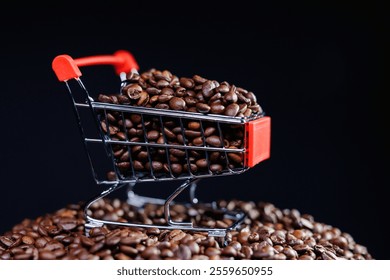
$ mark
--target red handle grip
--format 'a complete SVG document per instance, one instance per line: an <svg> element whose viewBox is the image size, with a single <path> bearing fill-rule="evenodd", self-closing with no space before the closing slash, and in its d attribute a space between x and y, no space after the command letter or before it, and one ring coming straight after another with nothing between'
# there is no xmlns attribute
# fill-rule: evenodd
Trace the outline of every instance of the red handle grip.
<svg viewBox="0 0 390 280"><path fill-rule="evenodd" d="M87 66L102 65L110 65L114 66L115 70L118 75L123 72L128 73L133 69L139 70L139 67L135 59L132 54L127 51L123 50L118 50L112 55L104 55L92 56L81 58L74 59L68 55L60 55L54 58L52 62L52 67L57 77L61 81L66 81L70 79L78 78L82 75L79 67Z"/></svg>

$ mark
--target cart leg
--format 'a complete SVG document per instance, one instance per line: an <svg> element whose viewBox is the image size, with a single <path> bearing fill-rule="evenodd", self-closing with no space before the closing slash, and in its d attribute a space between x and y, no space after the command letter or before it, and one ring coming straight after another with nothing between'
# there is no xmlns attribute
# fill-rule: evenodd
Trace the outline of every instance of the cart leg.
<svg viewBox="0 0 390 280"><path fill-rule="evenodd" d="M88 211L92 204L101 199L105 197L114 191L119 189L125 185L126 184L115 184L110 187L102 192L98 195L85 204L84 213L86 219L85 228L85 232L88 237L90 229L94 228L95 227L102 227L104 224L104 222L100 220L91 217L88 213Z"/></svg>
<svg viewBox="0 0 390 280"><path fill-rule="evenodd" d="M192 204L197 204L199 201L197 197L196 196L196 192L197 184L200 180L201 179L197 179L193 181L192 181L190 185L189 196L190 194L190 200Z"/></svg>
<svg viewBox="0 0 390 280"><path fill-rule="evenodd" d="M171 219L170 212L170 205L175 198L185 189L192 184L195 180L196 179L188 179L181 185L169 196L165 202L164 207L164 212L165 218L167 222L170 226L176 226L192 228L194 225L190 222L176 222Z"/></svg>

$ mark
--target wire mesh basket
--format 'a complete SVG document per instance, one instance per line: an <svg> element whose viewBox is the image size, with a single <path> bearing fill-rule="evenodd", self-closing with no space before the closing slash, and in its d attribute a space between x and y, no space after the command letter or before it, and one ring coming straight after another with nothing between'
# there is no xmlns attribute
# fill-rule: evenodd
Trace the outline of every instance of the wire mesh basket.
<svg viewBox="0 0 390 280"><path fill-rule="evenodd" d="M102 191L85 205L86 230L104 225L149 228L192 230L194 231L207 232L210 236L225 237L227 232L239 226L247 215L243 212L217 208L216 203L205 204L233 221L227 228L219 228L196 226L193 222L175 221L171 218L170 206L175 203L174 199L185 189L189 188L190 204L200 203L194 194L200 178L241 174L270 156L270 118L261 113L245 117L233 117L215 114L181 111L143 106L145 102L139 101L139 106L121 104L114 98L92 98L81 80L81 73L79 67L99 65L113 65L121 80L120 93L130 82L127 77L138 73L139 67L131 53L120 49L112 55L101 55L74 59L68 55L60 55L54 58L52 67L60 82L64 82L69 93L93 176L97 184L103 187ZM128 204L141 208L148 203L164 205L165 225L133 222L122 222L93 218L88 211L92 204L124 186L127 186ZM172 181L183 181L167 199L162 199L137 195L134 191L134 186L138 183Z"/></svg>

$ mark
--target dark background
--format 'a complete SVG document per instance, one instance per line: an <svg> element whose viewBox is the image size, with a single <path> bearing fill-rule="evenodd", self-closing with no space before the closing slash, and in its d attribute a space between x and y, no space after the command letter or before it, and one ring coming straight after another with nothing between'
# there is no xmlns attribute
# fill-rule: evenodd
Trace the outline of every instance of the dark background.
<svg viewBox="0 0 390 280"><path fill-rule="evenodd" d="M65 86L57 80L51 68L53 57L64 53L76 57L112 53L120 48L132 51L143 71L150 68L167 69L180 76L200 75L220 81L225 80L254 92L267 115L272 116L272 141L271 158L239 176L222 177L205 180L198 187L200 199L205 200L238 198L244 200L273 202L279 208L296 208L302 213L309 213L318 221L329 224L351 234L357 243L367 246L374 258L387 259L389 248L386 231L388 207L387 151L385 134L388 129L384 84L385 46L388 42L388 10L372 1L370 5L295 4L291 5L251 4L240 1L234 6L182 1L176 4L172 2L121 5L117 4L63 4L1 8L0 27L1 86L0 93L1 144L0 159L1 196L0 211L0 232L4 232L25 218L32 218L61 208L68 204L86 200L100 192L92 178ZM110 67L93 67L84 71L83 80L90 92L114 92L120 84ZM138 189L141 193L165 197L178 183L141 185Z"/></svg>

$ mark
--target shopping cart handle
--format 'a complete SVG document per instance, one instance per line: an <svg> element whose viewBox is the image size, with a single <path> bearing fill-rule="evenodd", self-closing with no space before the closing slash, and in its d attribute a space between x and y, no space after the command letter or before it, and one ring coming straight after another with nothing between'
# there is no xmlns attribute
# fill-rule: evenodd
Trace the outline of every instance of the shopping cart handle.
<svg viewBox="0 0 390 280"><path fill-rule="evenodd" d="M131 53L127 51L123 50L118 50L112 55L102 55L92 56L74 59L68 55L57 55L52 62L52 67L57 77L61 81L65 81L78 78L82 75L79 67L87 66L104 65L111 65L115 67L116 74L120 75L122 73L129 73L133 69L139 70L139 67L135 59Z"/></svg>

